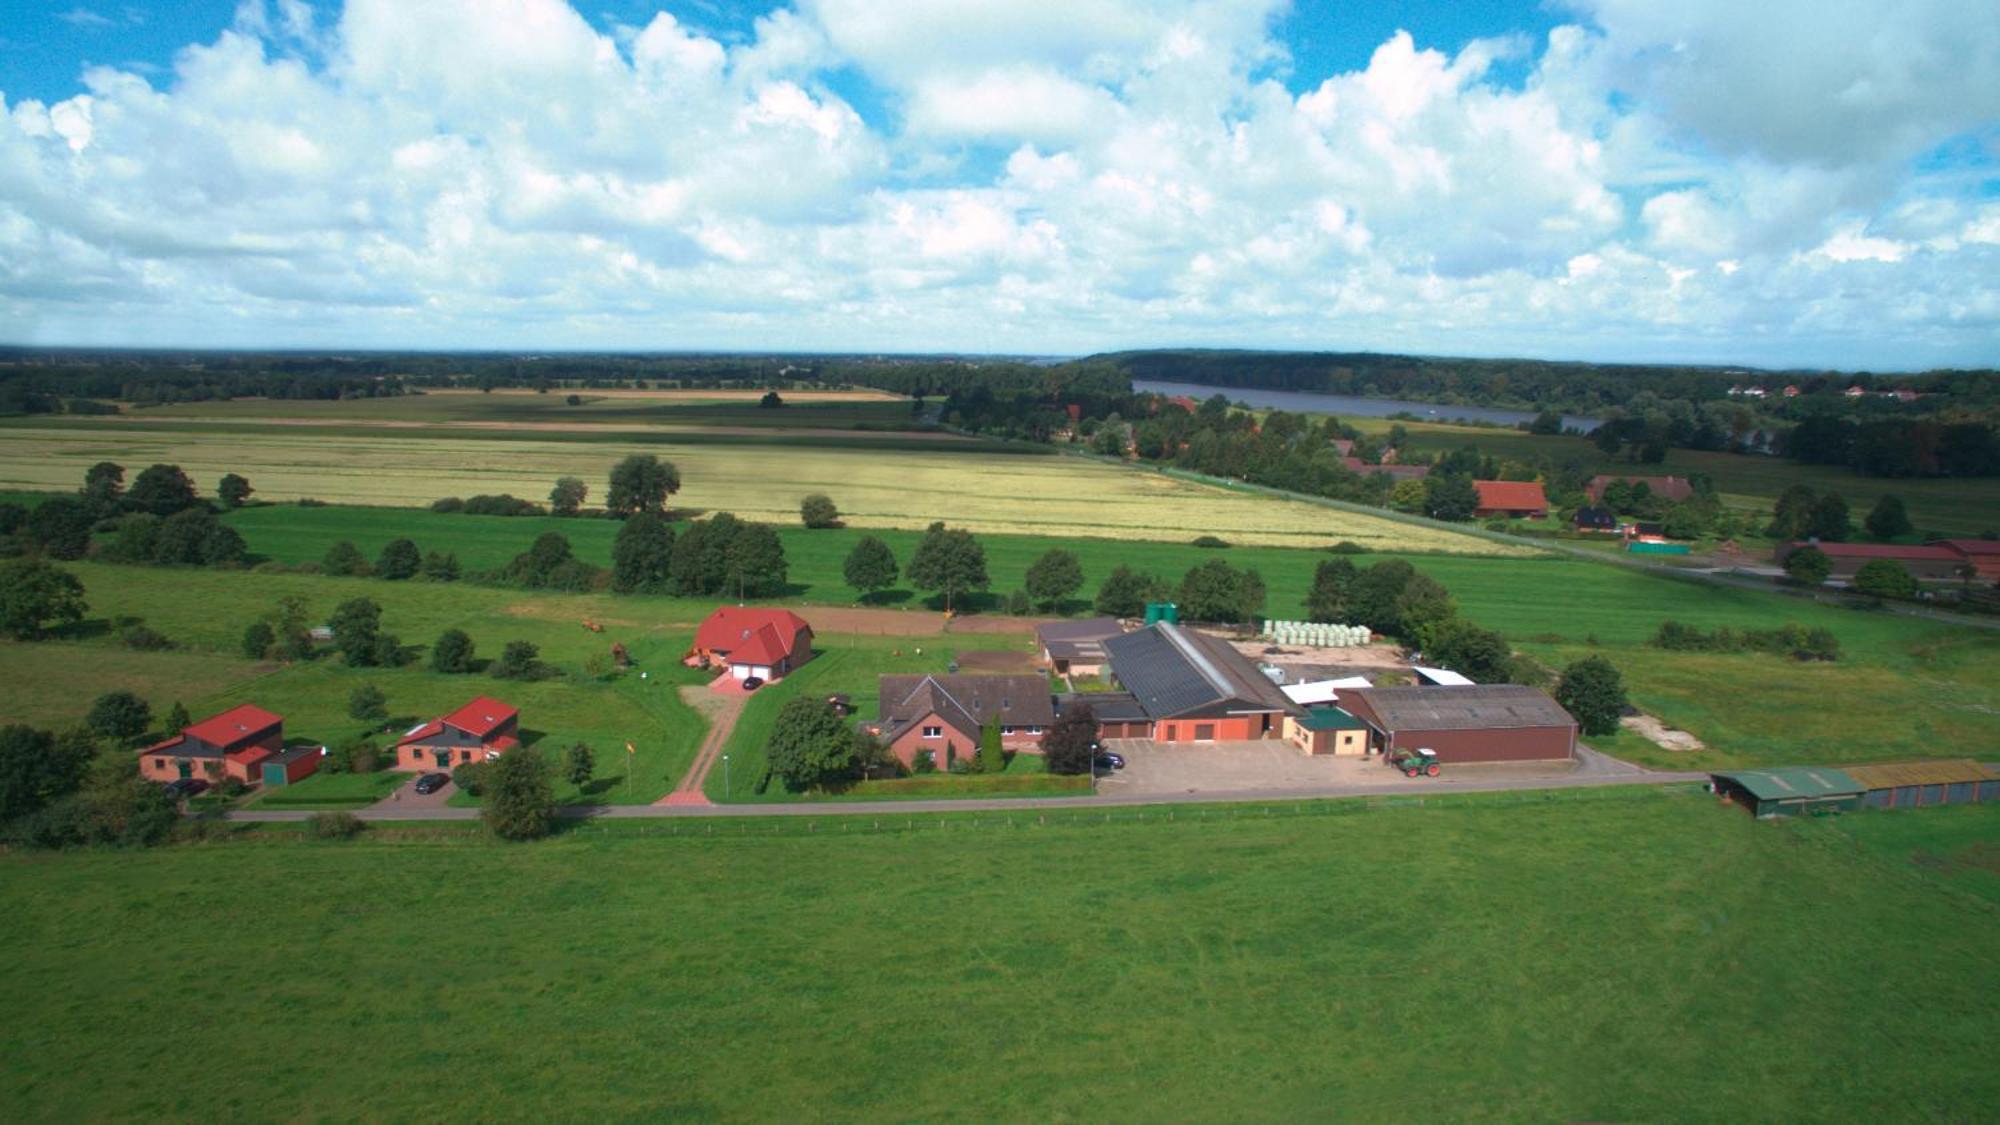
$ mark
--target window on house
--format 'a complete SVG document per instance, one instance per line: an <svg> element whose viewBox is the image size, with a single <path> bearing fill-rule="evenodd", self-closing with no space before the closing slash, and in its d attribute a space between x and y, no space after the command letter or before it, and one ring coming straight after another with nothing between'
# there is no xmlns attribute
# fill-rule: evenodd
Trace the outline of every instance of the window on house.
<svg viewBox="0 0 2000 1125"><path fill-rule="evenodd" d="M153 765L157 768L165 768L167 763L165 759L161 758L156 758Z"/></svg>
<svg viewBox="0 0 2000 1125"><path fill-rule="evenodd" d="M460 756L460 760L462 763L471 761L472 756L470 751L461 751Z"/></svg>
<svg viewBox="0 0 2000 1125"><path fill-rule="evenodd" d="M1030 735L1039 735L1043 733L1042 728L1038 726L1031 726L1026 729L1026 733Z"/></svg>
<svg viewBox="0 0 2000 1125"><path fill-rule="evenodd" d="M922 737L929 739L938 738L942 737L942 726L924 726L922 733Z"/></svg>
<svg viewBox="0 0 2000 1125"><path fill-rule="evenodd" d="M1013 736L1016 732L1016 728L1012 726L1002 726L1002 732L1003 736Z"/></svg>

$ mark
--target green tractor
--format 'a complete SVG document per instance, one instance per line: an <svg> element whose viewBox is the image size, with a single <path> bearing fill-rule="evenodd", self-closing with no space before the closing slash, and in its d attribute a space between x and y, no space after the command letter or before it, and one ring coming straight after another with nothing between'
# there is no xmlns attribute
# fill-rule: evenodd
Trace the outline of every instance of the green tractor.
<svg viewBox="0 0 2000 1125"><path fill-rule="evenodd" d="M1391 764L1409 777L1414 778L1420 776L1438 777L1441 772L1440 764L1434 750L1423 748L1412 750L1397 750L1391 758Z"/></svg>

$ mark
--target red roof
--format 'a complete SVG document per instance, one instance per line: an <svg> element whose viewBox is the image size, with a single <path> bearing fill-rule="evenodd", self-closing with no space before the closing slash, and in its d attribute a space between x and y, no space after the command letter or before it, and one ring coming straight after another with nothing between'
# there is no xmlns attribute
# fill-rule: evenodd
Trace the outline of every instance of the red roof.
<svg viewBox="0 0 2000 1125"><path fill-rule="evenodd" d="M1963 556L1947 547L1886 544L1819 542L1794 542L1788 545L1792 550L1814 546L1830 558L1899 559L1915 560L1955 560Z"/></svg>
<svg viewBox="0 0 2000 1125"><path fill-rule="evenodd" d="M442 723L455 727L483 740L493 730L518 715L518 709L489 697L480 696L442 719Z"/></svg>
<svg viewBox="0 0 2000 1125"><path fill-rule="evenodd" d="M694 643L696 650L726 655L731 662L764 665L775 664L796 653L804 642L802 638L811 631L809 624L795 613L781 609L723 606L717 609L698 628Z"/></svg>
<svg viewBox="0 0 2000 1125"><path fill-rule="evenodd" d="M1544 511L1549 507L1542 485L1538 482L1475 481L1474 486L1478 493L1478 509L1483 510L1499 510L1510 511L1521 510Z"/></svg>
<svg viewBox="0 0 2000 1125"><path fill-rule="evenodd" d="M254 739L283 723L282 717L249 704L243 704L185 728L183 734L215 746L229 748L241 742Z"/></svg>
<svg viewBox="0 0 2000 1125"><path fill-rule="evenodd" d="M2000 541L1972 539L1950 539L1937 541L1931 546L1942 546L1965 556L2000 555Z"/></svg>
<svg viewBox="0 0 2000 1125"><path fill-rule="evenodd" d="M422 742L434 737L443 731L443 724L437 720L431 720L412 729L399 739L397 746L401 746L416 742Z"/></svg>
<svg viewBox="0 0 2000 1125"><path fill-rule="evenodd" d="M228 752L225 756L227 760L246 765L254 765L274 755L272 750L254 746Z"/></svg>

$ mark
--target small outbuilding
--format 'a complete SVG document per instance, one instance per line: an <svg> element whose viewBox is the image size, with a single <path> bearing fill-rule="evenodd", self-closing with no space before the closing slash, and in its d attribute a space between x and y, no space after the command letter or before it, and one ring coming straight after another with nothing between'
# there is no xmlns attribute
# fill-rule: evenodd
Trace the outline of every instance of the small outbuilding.
<svg viewBox="0 0 2000 1125"><path fill-rule="evenodd" d="M1370 734L1368 724L1340 707L1314 707L1302 715L1285 717L1284 738L1309 755L1331 755L1349 757L1363 757L1368 753Z"/></svg>
<svg viewBox="0 0 2000 1125"><path fill-rule="evenodd" d="M303 744L289 747L264 760L261 769L262 784L267 787L277 787L295 783L316 772L325 754L325 748L317 745Z"/></svg>
<svg viewBox="0 0 2000 1125"><path fill-rule="evenodd" d="M1459 687L1476 686L1476 682L1460 673L1449 669L1420 666L1412 666L1411 671L1420 683L1428 686Z"/></svg>
<svg viewBox="0 0 2000 1125"><path fill-rule="evenodd" d="M1853 811L1862 807L1866 786L1841 769L1814 766L1738 770L1711 774L1711 783L1717 793L1726 799L1742 805L1758 818Z"/></svg>

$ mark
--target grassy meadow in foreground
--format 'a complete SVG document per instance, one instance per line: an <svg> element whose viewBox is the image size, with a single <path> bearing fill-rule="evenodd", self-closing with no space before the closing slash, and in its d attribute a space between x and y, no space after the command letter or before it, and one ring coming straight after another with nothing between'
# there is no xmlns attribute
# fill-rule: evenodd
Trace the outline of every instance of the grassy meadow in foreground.
<svg viewBox="0 0 2000 1125"><path fill-rule="evenodd" d="M2000 972L2000 913L1950 867L1990 863L2000 808L1871 813L1832 822L1761 824L1688 789L1374 808L1355 802L1165 818L1165 813L982 815L870 833L868 821L711 826L717 837L664 836L664 826L592 825L536 846L499 846L450 828L317 845L270 834L135 854L0 855L0 984L14 1000L0 1033L0 1111L10 1120L352 1118L465 1120L636 1119L1465 1119L1605 1120L1976 1119L2000 1096L1988 1059L2000 1018L1983 983ZM247 1044L290 1045L280 1065L203 1066L192 1080L188 1060L231 1057ZM1918 852L1871 829L1915 821Z"/></svg>

